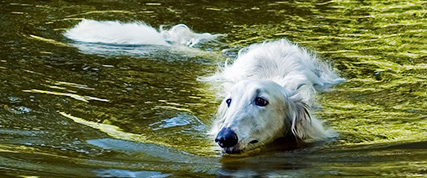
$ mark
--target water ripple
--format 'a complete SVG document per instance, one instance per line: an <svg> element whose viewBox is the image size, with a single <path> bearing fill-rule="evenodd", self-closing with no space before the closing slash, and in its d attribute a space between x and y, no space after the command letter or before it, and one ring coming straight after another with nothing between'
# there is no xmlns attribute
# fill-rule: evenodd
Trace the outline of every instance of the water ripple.
<svg viewBox="0 0 427 178"><path fill-rule="evenodd" d="M23 90L23 92L32 93L39 93L52 95L61 96L65 96L70 97L77 100L85 102L89 102L91 100L106 102L111 102L107 99L105 99L89 96L82 96L75 94L69 93L65 93L49 91L34 89L30 89L32 90Z"/></svg>

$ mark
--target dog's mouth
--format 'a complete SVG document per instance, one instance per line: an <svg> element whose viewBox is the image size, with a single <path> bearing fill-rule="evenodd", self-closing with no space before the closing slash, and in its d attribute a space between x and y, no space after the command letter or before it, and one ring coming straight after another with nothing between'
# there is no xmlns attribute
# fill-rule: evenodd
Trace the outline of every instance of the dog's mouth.
<svg viewBox="0 0 427 178"><path fill-rule="evenodd" d="M247 148L246 149L242 149L240 148L240 144L237 145L229 147L220 147L222 148L222 152L228 154L240 154L244 152L245 151L249 151L247 150L246 150ZM259 142L258 140L253 140L249 142L248 146L251 145L253 145Z"/></svg>
<svg viewBox="0 0 427 178"><path fill-rule="evenodd" d="M222 147L222 152L228 154L238 154L243 152L243 150L239 149L239 148L235 146L233 147Z"/></svg>

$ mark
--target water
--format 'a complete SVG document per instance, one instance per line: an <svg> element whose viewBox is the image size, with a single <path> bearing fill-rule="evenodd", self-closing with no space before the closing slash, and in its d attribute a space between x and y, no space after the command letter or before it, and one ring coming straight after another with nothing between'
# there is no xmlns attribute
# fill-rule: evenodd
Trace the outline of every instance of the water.
<svg viewBox="0 0 427 178"><path fill-rule="evenodd" d="M427 52L425 46L427 42L427 4L422 1L285 1L155 1L78 1L7 1L0 2L0 40L0 174L4 177L231 177L406 177L427 175L426 133L427 99ZM197 81L197 77L212 74L227 57L233 57L239 49L252 43L281 38L287 38L318 53L321 57L330 60L347 82L318 97L322 107L315 114L340 133L340 138L334 143L297 149L285 144L245 156L221 156L211 139L205 133L211 124L217 105L216 97L206 84ZM148 49L155 52L145 53L138 48L129 46L118 53L110 46L104 47L105 51L86 51L63 36L64 32L78 23L83 18L96 20L143 21L152 26L186 24L195 31L229 35L221 39L222 44L207 44L183 53L179 50Z"/></svg>

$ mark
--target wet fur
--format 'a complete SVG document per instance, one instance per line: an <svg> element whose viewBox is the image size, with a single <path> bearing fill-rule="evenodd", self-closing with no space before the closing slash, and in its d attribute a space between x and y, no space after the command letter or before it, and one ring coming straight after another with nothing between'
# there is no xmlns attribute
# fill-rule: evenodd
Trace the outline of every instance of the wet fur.
<svg viewBox="0 0 427 178"><path fill-rule="evenodd" d="M96 43L118 45L155 45L160 46L183 45L191 47L199 43L204 42L213 41L217 38L225 35L220 34L198 33L193 32L190 28L183 24L179 24L174 26L169 29L164 29L162 25L158 30L142 22L133 22L125 23L117 21L100 21L84 19L74 27L65 32L64 36L75 41L87 43Z"/></svg>
<svg viewBox="0 0 427 178"><path fill-rule="evenodd" d="M219 95L223 96L225 100L220 104L215 121L210 133L215 135L224 127L231 127L237 134L240 142L234 147L225 149L234 149L235 153L252 149L271 142L288 134L292 134L299 140L306 142L311 142L329 139L337 136L336 132L324 128L321 121L314 117L311 113L311 108L314 104L316 93L328 91L331 86L341 83L345 80L337 76L330 66L305 49L284 39L276 41L255 44L241 50L237 58L232 65L227 65L214 75L203 79L215 83L219 90ZM260 95L270 101L268 106L260 107L252 103L253 98ZM225 101L232 98L232 104L228 107ZM251 139L257 139L259 143L251 145ZM233 102L238 103L233 106Z"/></svg>

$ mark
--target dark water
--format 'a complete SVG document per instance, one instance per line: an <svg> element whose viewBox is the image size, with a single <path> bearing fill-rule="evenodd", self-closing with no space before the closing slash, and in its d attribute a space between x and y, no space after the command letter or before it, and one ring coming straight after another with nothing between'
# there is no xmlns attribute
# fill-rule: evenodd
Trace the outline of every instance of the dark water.
<svg viewBox="0 0 427 178"><path fill-rule="evenodd" d="M427 3L420 1L190 1L6 1L0 2L0 144L0 175L7 177L341 177L396 177L427 176L427 44ZM248 44L282 38L287 38L318 53L321 57L333 62L347 82L320 96L319 101L323 108L315 114L340 133L340 138L334 143L300 149L276 149L239 157L222 157L210 138L205 133L212 121L217 104L216 97L205 83L197 81L197 77L212 74L218 65ZM228 34L221 45L208 44L188 52L161 50L138 55L138 47L128 47L130 52L116 53L109 49L100 54L81 51L70 41L63 37L64 32L78 23L82 18L99 20L142 21L155 27L183 23L198 32L219 33Z"/></svg>

